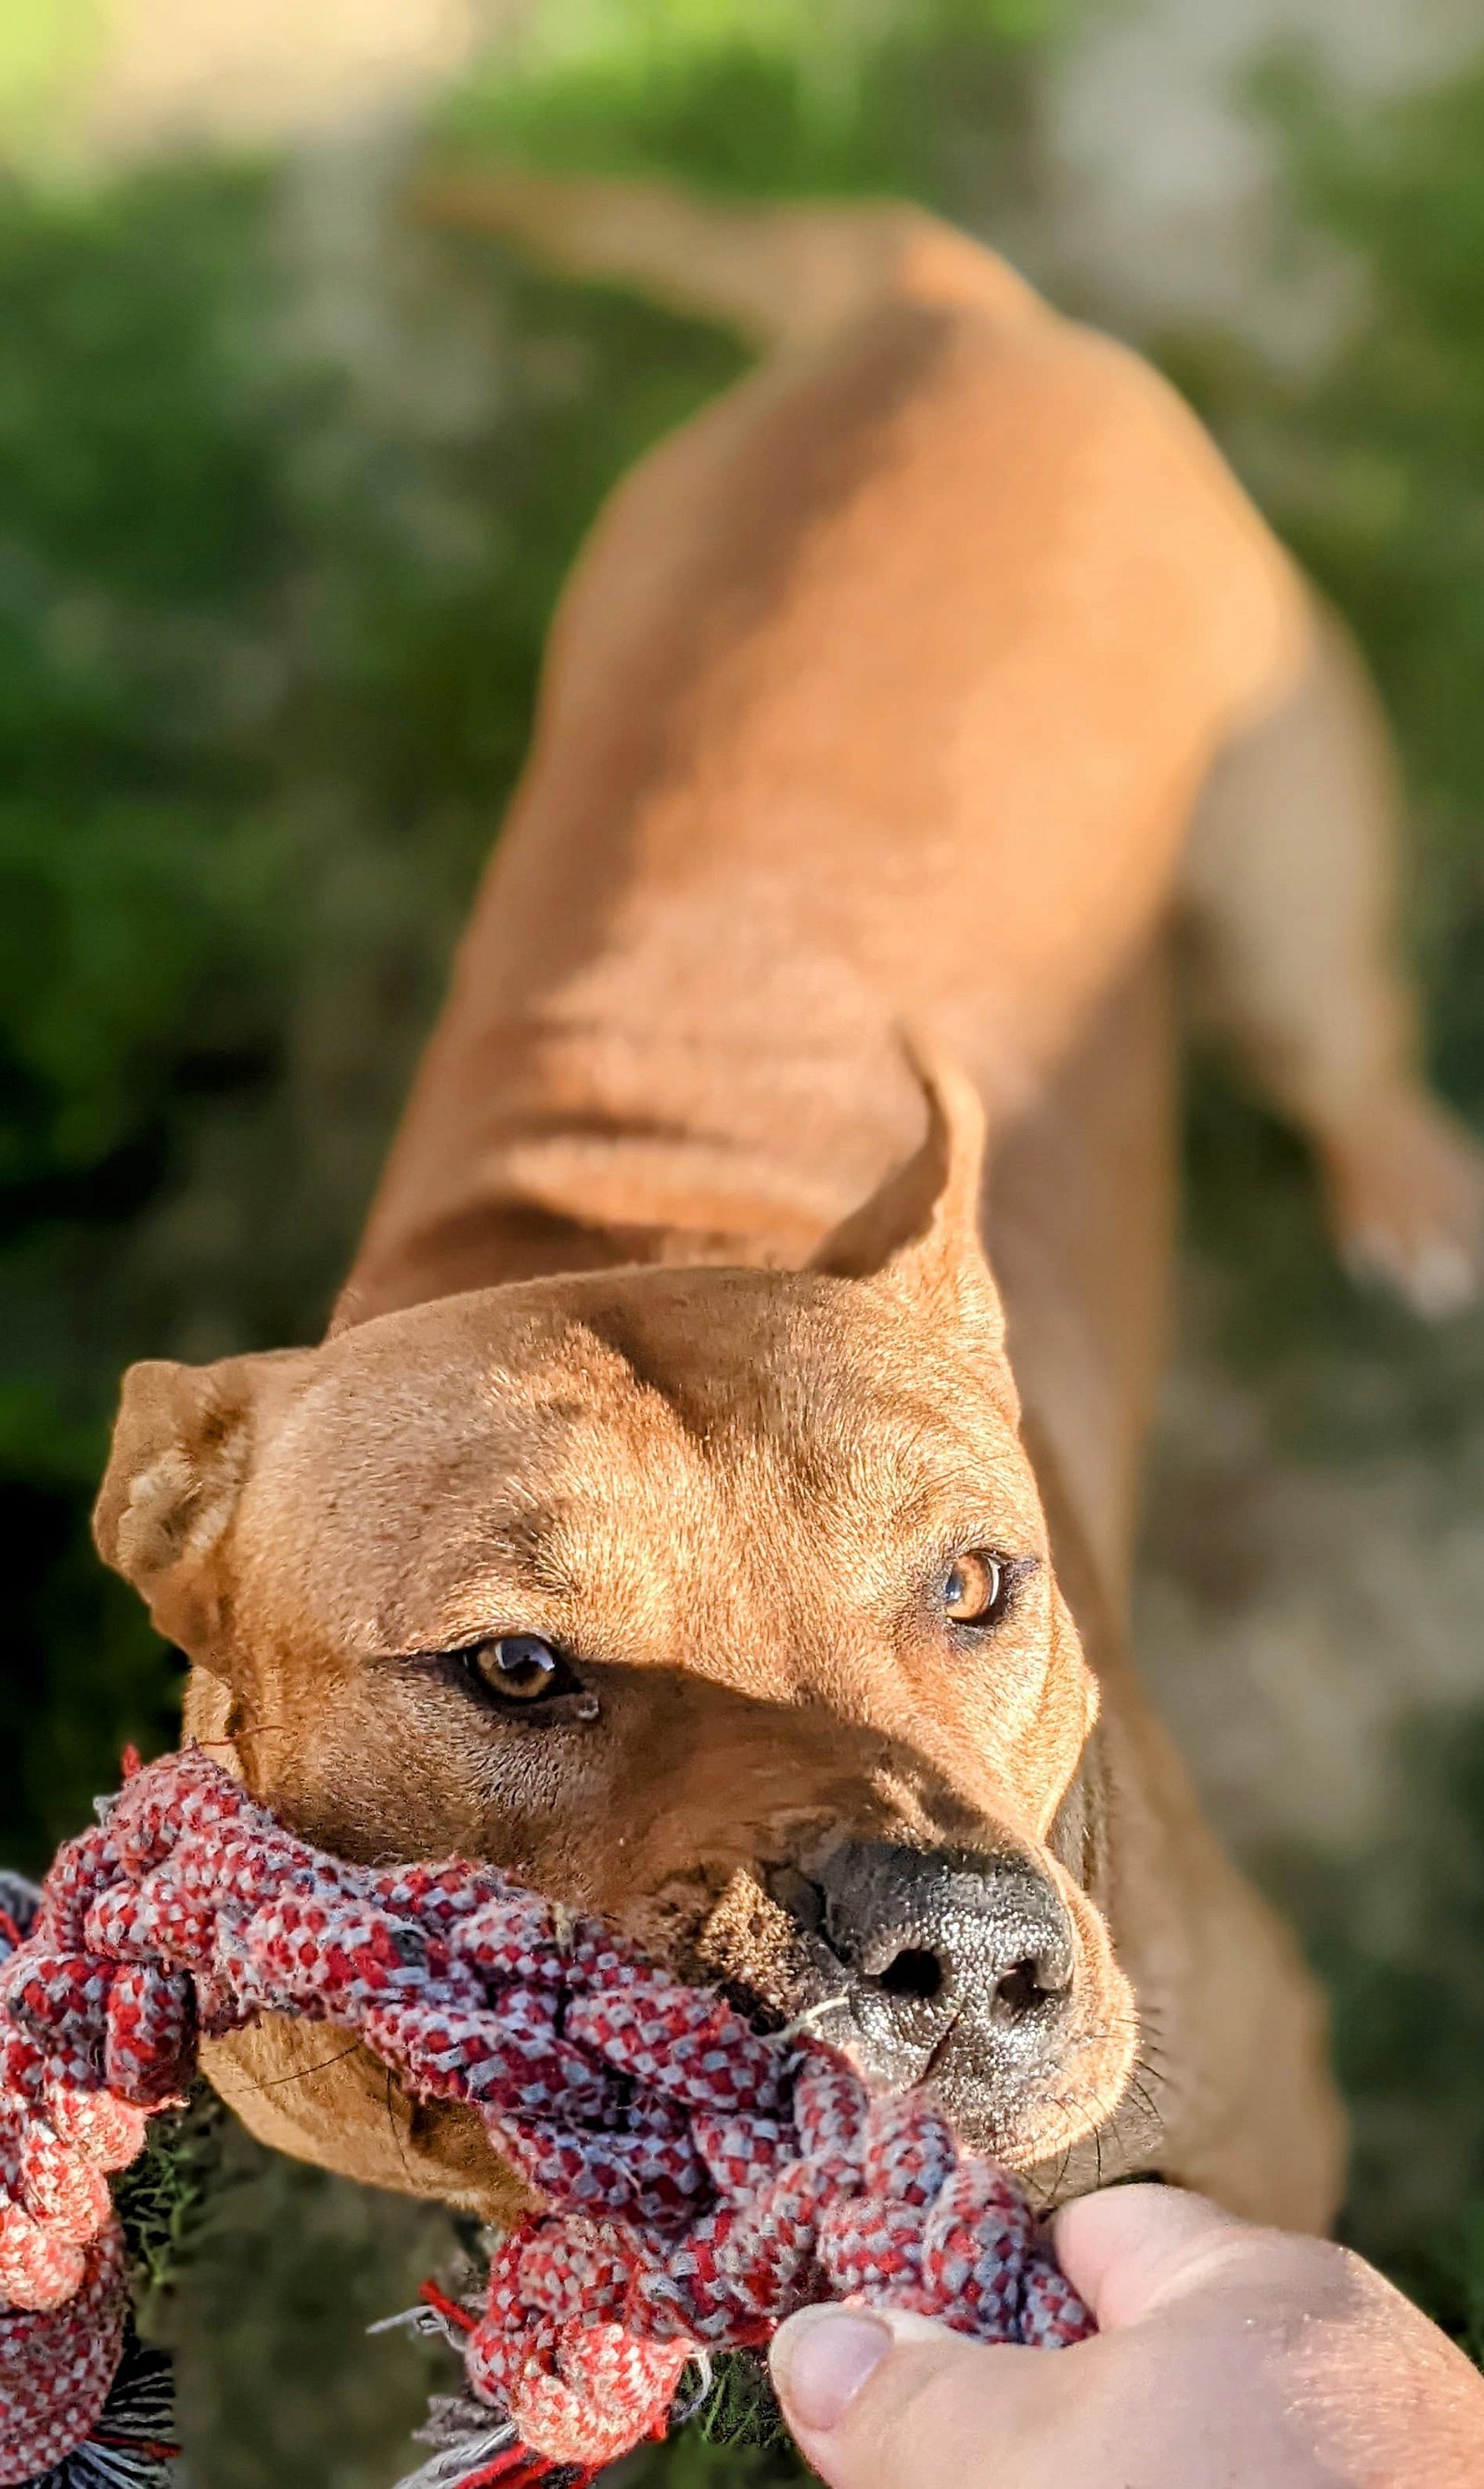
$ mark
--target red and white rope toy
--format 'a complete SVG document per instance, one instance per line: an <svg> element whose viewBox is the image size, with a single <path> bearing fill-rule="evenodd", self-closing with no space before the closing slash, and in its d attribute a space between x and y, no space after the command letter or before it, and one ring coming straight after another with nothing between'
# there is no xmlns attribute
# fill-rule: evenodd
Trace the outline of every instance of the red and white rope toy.
<svg viewBox="0 0 1484 2489"><path fill-rule="evenodd" d="M704 2350L761 2347L791 2308L833 2296L917 2309L985 2339L1060 2346L1093 2330L1013 2186L993 2166L964 2154L929 2099L875 2096L839 2052L811 2036L764 2038L714 1992L682 1985L596 1920L565 1913L490 1867L457 1861L371 1870L348 1866L296 1839L198 1748L137 1770L99 1824L58 1852L32 1927L0 1972L0 2485L38 2482L99 2431L125 2339L124 2257L106 2178L139 2151L148 2113L180 2100L192 2077L198 2035L221 2035L270 2011L325 2021L358 2036L417 2098L467 2102L546 2208L522 2220L495 2251L483 2311L470 2320L464 2344L469 2390L491 2414L496 2453L466 2475L462 2489L524 2489L554 2475L584 2483L646 2435L663 2435L682 2369Z"/></svg>

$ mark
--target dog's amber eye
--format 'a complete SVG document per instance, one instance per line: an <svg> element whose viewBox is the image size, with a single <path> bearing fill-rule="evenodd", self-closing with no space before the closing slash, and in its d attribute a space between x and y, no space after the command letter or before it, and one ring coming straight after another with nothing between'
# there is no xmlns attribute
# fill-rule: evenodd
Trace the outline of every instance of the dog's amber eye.
<svg viewBox="0 0 1484 2489"><path fill-rule="evenodd" d="M946 1615L953 1622L974 1626L988 1626L998 1621L1009 1602L1012 1587L1012 1569L1003 1559L985 1550L970 1550L956 1557L943 1579L942 1599Z"/></svg>
<svg viewBox="0 0 1484 2489"><path fill-rule="evenodd" d="M482 1688L502 1702L528 1707L584 1692L580 1680L560 1652L545 1639L528 1634L512 1634L489 1639L468 1649L464 1658Z"/></svg>

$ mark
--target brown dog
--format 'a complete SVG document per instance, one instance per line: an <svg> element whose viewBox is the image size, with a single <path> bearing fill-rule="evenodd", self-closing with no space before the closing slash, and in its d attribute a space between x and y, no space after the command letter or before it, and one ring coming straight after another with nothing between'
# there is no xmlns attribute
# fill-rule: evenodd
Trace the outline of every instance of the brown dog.
<svg viewBox="0 0 1484 2489"><path fill-rule="evenodd" d="M128 1376L98 1539L196 1665L186 1715L299 1830L359 1860L457 1849L507 1862L546 1891L610 1910L656 1949L787 2018L803 2011L890 2081L933 2080L966 2132L1053 2194L1156 2163L1243 2211L1322 2226L1336 2203L1341 2140L1316 2001L1288 1939L1218 1853L1131 1672L1123 1642L1139 1450L1159 1350L1173 1185L1169 924L1181 908L1204 935L1229 1017L1323 1159L1343 1246L1440 1307L1471 1282L1479 1206L1477 1162L1418 1086L1409 1008L1387 956L1393 794L1383 731L1358 667L1178 400L1127 352L1059 320L983 249L905 209L723 214L656 193L509 177L441 204L765 330L783 351L640 467L603 514L557 616L533 751L330 1338L320 1348ZM362 2177L499 2210L509 2188L465 2112L413 2110L372 2059L273 2023L211 2053L214 2077L260 2134ZM901 1028L933 1032L909 1069Z"/></svg>

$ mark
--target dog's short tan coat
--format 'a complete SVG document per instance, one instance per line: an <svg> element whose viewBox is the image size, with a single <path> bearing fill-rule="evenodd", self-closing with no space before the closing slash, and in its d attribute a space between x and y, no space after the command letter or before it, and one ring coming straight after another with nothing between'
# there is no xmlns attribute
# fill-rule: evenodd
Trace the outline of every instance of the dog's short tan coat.
<svg viewBox="0 0 1484 2489"><path fill-rule="evenodd" d="M1476 1162L1418 1084L1411 1011L1389 957L1393 787L1384 732L1359 667L1178 398L1131 354L1057 317L988 252L906 209L724 213L653 191L510 177L444 190L438 208L755 328L777 351L622 483L597 524L556 619L532 750L329 1340L317 1349L129 1376L98 1536L195 1663L186 1718L303 1830L357 1856L481 1850L788 2010L801 1997L790 1931L763 1872L842 1833L969 1854L1012 1847L1056 1885L1076 1934L1075 2009L1056 2071L1011 2118L960 2069L953 2103L971 2131L1052 2193L1154 2163L1244 2211L1323 2226L1337 2200L1341 2141L1317 2001L1289 1939L1218 1852L1131 1670L1124 1640L1140 1449L1160 1351L1174 1189L1171 926L1183 914L1205 949L1208 989L1321 1157L1342 1243L1439 1309L1470 1282L1479 1207ZM259 2133L360 2176L497 2209L509 2193L471 2118L410 2107L372 2061L273 2024L213 2051L214 2076ZM598 1715L547 1728L483 1712L443 1654L520 1629L568 1652ZM923 1591L947 1550L983 1543L1035 1563L1012 1615L981 1649L951 1644Z"/></svg>

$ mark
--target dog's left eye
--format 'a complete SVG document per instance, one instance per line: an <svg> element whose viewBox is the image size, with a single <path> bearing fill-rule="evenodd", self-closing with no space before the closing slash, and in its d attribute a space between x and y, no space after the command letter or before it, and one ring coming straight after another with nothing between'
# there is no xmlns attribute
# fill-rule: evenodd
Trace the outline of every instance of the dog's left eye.
<svg viewBox="0 0 1484 2489"><path fill-rule="evenodd" d="M1014 1586L1013 1568L1001 1557L986 1550L970 1550L956 1556L942 1578L941 1594L944 1613L954 1623L984 1628L997 1623L1009 1608Z"/></svg>
<svg viewBox="0 0 1484 2489"><path fill-rule="evenodd" d="M482 1690L502 1704L529 1708L584 1693L583 1683L559 1650L543 1638L528 1634L512 1634L491 1638L469 1647L460 1655Z"/></svg>

